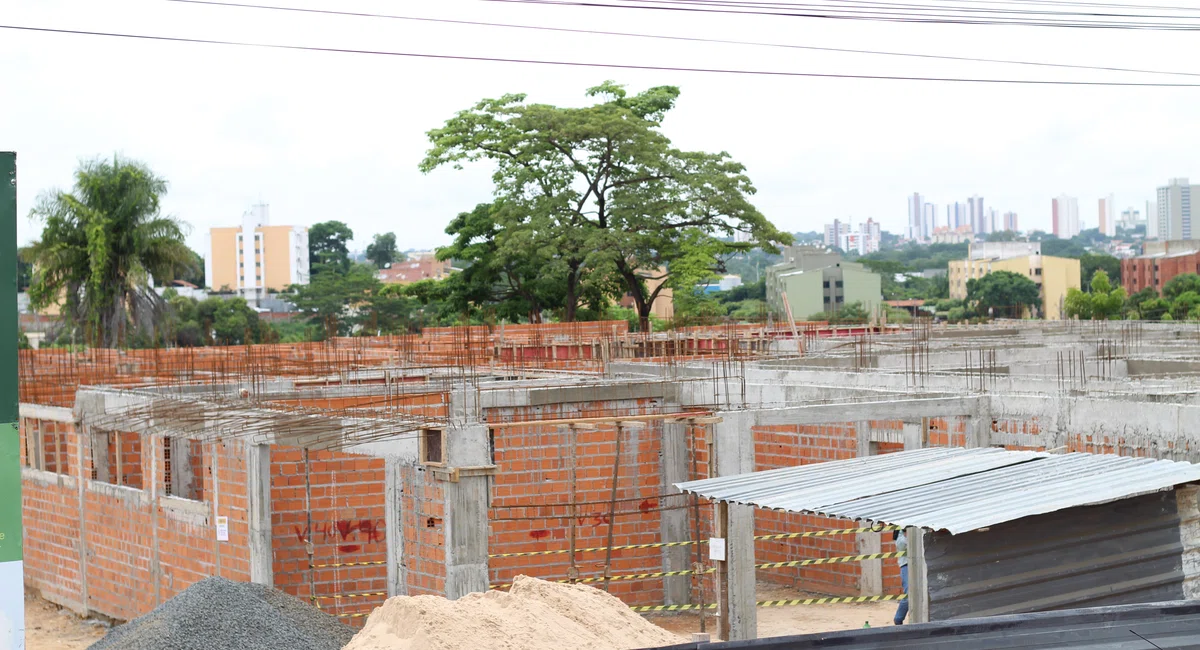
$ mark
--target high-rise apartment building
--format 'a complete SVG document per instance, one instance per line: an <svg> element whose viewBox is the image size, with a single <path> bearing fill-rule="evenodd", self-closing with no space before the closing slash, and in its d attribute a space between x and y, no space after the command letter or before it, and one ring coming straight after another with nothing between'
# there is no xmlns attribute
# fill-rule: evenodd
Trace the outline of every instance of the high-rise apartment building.
<svg viewBox="0 0 1200 650"><path fill-rule="evenodd" d="M923 239L928 240L932 237L933 233L938 227L937 220L937 208L935 204L926 201L923 207Z"/></svg>
<svg viewBox="0 0 1200 650"><path fill-rule="evenodd" d="M988 216L984 208L984 202L983 197L978 196L974 196L968 199L969 219L968 223L976 234L985 234L991 232L990 224L988 221Z"/></svg>
<svg viewBox="0 0 1200 650"><path fill-rule="evenodd" d="M919 193L913 193L908 199L908 226L906 230L906 238L913 240L923 240L928 238L924 228L924 201Z"/></svg>
<svg viewBox="0 0 1200 650"><path fill-rule="evenodd" d="M1145 211L1143 215L1146 221L1146 237L1149 239L1155 239L1160 237L1160 230L1166 230L1165 226L1158 221L1157 203L1153 201L1147 201Z"/></svg>
<svg viewBox="0 0 1200 650"><path fill-rule="evenodd" d="M309 283L308 233L306 228L297 226L269 226L269 205L260 204L243 213L241 226L212 228L208 236L208 250L205 259L205 272L210 288L219 291L235 291L250 298L264 297L268 291L281 291L292 285Z"/></svg>
<svg viewBox="0 0 1200 650"><path fill-rule="evenodd" d="M1099 199L1099 212L1098 229L1100 233L1105 236L1112 237L1116 236L1116 223L1115 216L1114 199L1112 194Z"/></svg>
<svg viewBox="0 0 1200 650"><path fill-rule="evenodd" d="M1157 188L1157 202L1155 208L1155 213L1149 214L1149 220L1147 237L1171 240L1189 240L1193 238L1193 216L1191 200L1194 194L1200 199L1200 186L1190 185L1187 178L1173 178L1166 186ZM1200 234L1200 229L1196 229L1196 234Z"/></svg>
<svg viewBox="0 0 1200 650"><path fill-rule="evenodd" d="M1135 229L1138 225L1145 225L1145 221L1142 217L1142 213L1136 208L1130 207L1122 211L1117 223L1119 227L1129 230Z"/></svg>
<svg viewBox="0 0 1200 650"><path fill-rule="evenodd" d="M823 242L826 247L841 247L841 236L850 232L850 223L835 219L832 223L824 225L824 235Z"/></svg>
<svg viewBox="0 0 1200 650"><path fill-rule="evenodd" d="M947 227L953 230L966 226L971 226L967 203L957 203L947 204Z"/></svg>
<svg viewBox="0 0 1200 650"><path fill-rule="evenodd" d="M1066 195L1062 195L1052 200L1052 231L1054 235L1062 239L1069 239L1081 233L1077 199Z"/></svg>
<svg viewBox="0 0 1200 650"><path fill-rule="evenodd" d="M1018 232L1018 223L1017 214L1014 212L1005 212L1002 217L1003 223L1003 230L1007 231Z"/></svg>

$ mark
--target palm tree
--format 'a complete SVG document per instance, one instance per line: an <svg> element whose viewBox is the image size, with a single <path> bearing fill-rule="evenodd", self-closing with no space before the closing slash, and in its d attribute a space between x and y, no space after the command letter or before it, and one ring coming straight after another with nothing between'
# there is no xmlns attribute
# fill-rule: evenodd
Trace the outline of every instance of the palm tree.
<svg viewBox="0 0 1200 650"><path fill-rule="evenodd" d="M191 252L184 243L184 224L172 217L160 215L160 197L167 191L167 183L143 164L115 157L111 160L84 161L76 172L73 192L51 191L41 194L30 216L45 223L42 238L31 246L27 254L35 269L30 292L31 304L36 310L60 303L64 317L83 330L85 340L93 345L115 347L123 344L128 333L151 330L165 303L150 287L150 281L169 282L194 265Z"/></svg>

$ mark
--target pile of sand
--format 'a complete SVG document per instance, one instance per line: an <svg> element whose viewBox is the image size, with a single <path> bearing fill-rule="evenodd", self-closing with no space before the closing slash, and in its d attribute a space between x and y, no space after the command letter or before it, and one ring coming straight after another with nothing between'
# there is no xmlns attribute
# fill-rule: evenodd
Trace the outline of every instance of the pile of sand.
<svg viewBox="0 0 1200 650"><path fill-rule="evenodd" d="M631 610L617 598L605 592L588 586L552 583L519 575L508 592L474 593L455 601L433 596L399 597L390 599L370 615L364 627L343 650L455 650L463 647L484 650L569 650L573 649L622 650L680 644L681 638L650 623Z"/></svg>

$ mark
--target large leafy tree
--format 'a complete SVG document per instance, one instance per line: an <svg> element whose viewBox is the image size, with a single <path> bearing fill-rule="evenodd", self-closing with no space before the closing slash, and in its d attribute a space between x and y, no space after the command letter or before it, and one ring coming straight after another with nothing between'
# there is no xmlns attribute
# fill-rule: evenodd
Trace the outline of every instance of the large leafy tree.
<svg viewBox="0 0 1200 650"><path fill-rule="evenodd" d="M374 234L373 240L367 247L365 253L366 258L378 268L382 269L395 262L404 259L397 249L395 233Z"/></svg>
<svg viewBox="0 0 1200 650"><path fill-rule="evenodd" d="M35 269L30 291L31 305L40 310L62 301L65 316L83 331L86 342L112 347L122 345L131 334L152 329L165 304L151 288L150 281L168 282L193 269L195 258L184 242L184 224L160 212L160 200L167 190L167 182L138 161L116 158L83 162L76 172L74 189L70 192L55 190L41 194L30 216L44 223L41 239L30 246L28 255Z"/></svg>
<svg viewBox="0 0 1200 650"><path fill-rule="evenodd" d="M554 256L556 272L564 273L564 318L571 321L589 291L596 293L616 280L632 298L642 323L646 326L654 298L665 287L682 287L697 279L700 265L709 273L720 268L719 255L757 247L777 253L776 244L792 242L790 234L779 232L748 200L755 190L741 165L724 153L687 152L675 147L660 130L663 117L674 106L679 90L665 85L630 96L623 87L610 81L587 91L600 102L577 109L526 103L524 95L516 94L481 101L428 134L432 145L420 167L425 173L447 164L486 160L496 165L493 177L496 198L510 208L505 230L524 230L529 251L549 250ZM736 232L748 233L757 244L728 242Z"/></svg>
<svg viewBox="0 0 1200 650"><path fill-rule="evenodd" d="M1183 294L1189 292L1195 292L1200 293L1200 275L1192 273L1185 273L1176 276L1170 280L1163 286L1162 297L1170 301L1174 301Z"/></svg>
<svg viewBox="0 0 1200 650"><path fill-rule="evenodd" d="M1026 307L1033 307L1041 303L1036 283L1024 275L1007 271L994 271L980 278L969 280L967 284L967 303L974 303L977 313L984 315L998 315L1019 316Z"/></svg>
<svg viewBox="0 0 1200 650"><path fill-rule="evenodd" d="M376 269L370 264L355 264L346 273L324 272L313 277L308 285L295 286L289 299L299 312L305 314L313 325L320 326L327 336L350 335L358 325L362 325L370 312L370 301L382 286L376 276Z"/></svg>
<svg viewBox="0 0 1200 650"><path fill-rule="evenodd" d="M1118 317L1126 305L1126 293L1122 287L1113 287L1108 275L1104 270L1096 270L1092 276L1090 283L1090 294L1073 288L1068 290L1065 302L1065 312L1068 317L1076 317L1082 319L1106 320Z"/></svg>
<svg viewBox="0 0 1200 650"><path fill-rule="evenodd" d="M339 221L328 221L315 224L309 229L309 247L311 274L312 279L325 272L343 273L347 272L351 265L348 248L348 243L353 237L353 232L347 225Z"/></svg>
<svg viewBox="0 0 1200 650"><path fill-rule="evenodd" d="M1120 260L1113 256L1100 253L1086 253L1080 257L1081 277L1086 278L1094 278L1097 271L1103 271L1110 283L1120 284Z"/></svg>

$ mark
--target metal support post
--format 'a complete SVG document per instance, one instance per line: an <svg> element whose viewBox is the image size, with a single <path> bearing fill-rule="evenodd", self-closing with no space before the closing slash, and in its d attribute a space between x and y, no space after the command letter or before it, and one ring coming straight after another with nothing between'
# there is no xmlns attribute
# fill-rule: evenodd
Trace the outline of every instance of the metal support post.
<svg viewBox="0 0 1200 650"><path fill-rule="evenodd" d="M0 648L24 649L24 599L23 582L21 469L20 465L18 375L17 250L16 153L0 151L0 621L8 624L0 627Z"/></svg>

